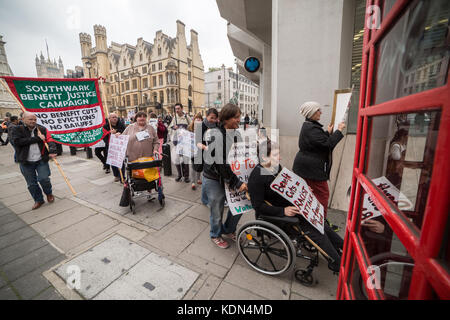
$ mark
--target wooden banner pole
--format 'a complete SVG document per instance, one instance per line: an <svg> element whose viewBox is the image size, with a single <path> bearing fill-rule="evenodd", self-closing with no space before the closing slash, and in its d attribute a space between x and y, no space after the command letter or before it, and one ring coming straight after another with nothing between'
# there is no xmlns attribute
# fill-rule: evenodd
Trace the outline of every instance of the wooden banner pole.
<svg viewBox="0 0 450 320"><path fill-rule="evenodd" d="M69 187L74 196L76 196L76 192L70 183L67 177L61 167L59 163L57 162L56 158L52 158L59 171L63 177L66 183ZM9 87L5 84L3 79L0 80L0 81L5 89L6 89L15 100L18 105L19 105L23 112L27 112L27 111L22 104L17 98L11 91ZM44 143L48 151L49 151L49 147L47 143L47 142L44 141ZM39 129L40 128L36 127L38 132L42 134Z"/></svg>
<svg viewBox="0 0 450 320"><path fill-rule="evenodd" d="M101 80L101 93L104 106L104 109L107 115L108 119L109 127L110 127L110 131L112 131L111 123L109 119L109 111L105 97L104 82L105 84L106 79L102 77L98 78ZM122 170L121 169L123 168L119 168L119 169L121 180L122 185L124 182Z"/></svg>

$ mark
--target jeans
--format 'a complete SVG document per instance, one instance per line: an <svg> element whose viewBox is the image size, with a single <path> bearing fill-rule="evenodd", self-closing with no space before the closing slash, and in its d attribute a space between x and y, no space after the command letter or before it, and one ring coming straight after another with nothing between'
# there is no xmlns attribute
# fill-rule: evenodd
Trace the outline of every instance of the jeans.
<svg viewBox="0 0 450 320"><path fill-rule="evenodd" d="M206 191L206 195L209 201L210 209L210 227L211 225L210 234L210 238L216 238L221 236L221 234L235 233L237 225L242 215L232 215L230 210L228 210L227 215L226 221L222 225L222 220L224 207L225 197L225 190L219 181L203 177L203 181L202 190L204 189Z"/></svg>
<svg viewBox="0 0 450 320"><path fill-rule="evenodd" d="M201 196L201 200L204 205L208 205L208 198L206 193L206 189L204 185L205 183L205 179L202 174L201 178L202 182Z"/></svg>
<svg viewBox="0 0 450 320"><path fill-rule="evenodd" d="M49 178L51 174L49 166L47 162L41 160L36 162L20 163L20 168L23 175L27 183L28 189L33 198L35 202L44 202L42 191L43 190L46 195L52 195L52 186Z"/></svg>

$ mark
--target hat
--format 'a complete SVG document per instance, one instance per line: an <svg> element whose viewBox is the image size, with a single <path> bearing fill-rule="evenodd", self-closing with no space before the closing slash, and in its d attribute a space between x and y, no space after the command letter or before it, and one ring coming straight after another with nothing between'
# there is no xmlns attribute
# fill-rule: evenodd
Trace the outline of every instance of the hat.
<svg viewBox="0 0 450 320"><path fill-rule="evenodd" d="M300 113L306 118L310 118L323 106L317 102L313 101L308 101L310 102L306 102L300 106Z"/></svg>

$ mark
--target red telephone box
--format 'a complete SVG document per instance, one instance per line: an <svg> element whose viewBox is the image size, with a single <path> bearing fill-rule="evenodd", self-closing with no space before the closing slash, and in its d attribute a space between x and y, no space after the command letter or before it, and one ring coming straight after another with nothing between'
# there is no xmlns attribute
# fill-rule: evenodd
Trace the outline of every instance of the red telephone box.
<svg viewBox="0 0 450 320"><path fill-rule="evenodd" d="M450 42L450 0L367 0L366 22L364 39L356 147L351 194L337 294L338 299L450 299L450 255L449 236L450 218L450 95L449 74ZM377 26L377 13L381 22Z"/></svg>

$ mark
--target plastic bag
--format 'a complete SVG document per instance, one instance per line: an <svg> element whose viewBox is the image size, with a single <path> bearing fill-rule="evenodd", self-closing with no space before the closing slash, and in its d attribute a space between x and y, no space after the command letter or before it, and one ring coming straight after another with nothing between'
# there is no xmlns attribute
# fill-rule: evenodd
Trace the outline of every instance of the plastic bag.
<svg viewBox="0 0 450 320"><path fill-rule="evenodd" d="M148 168L144 169L132 170L132 177L138 179L144 179L148 181L149 182L156 180L160 178L160 174L158 169L159 168L156 167L152 168ZM153 161L155 159L152 157L142 157L134 161L132 161L132 163Z"/></svg>

